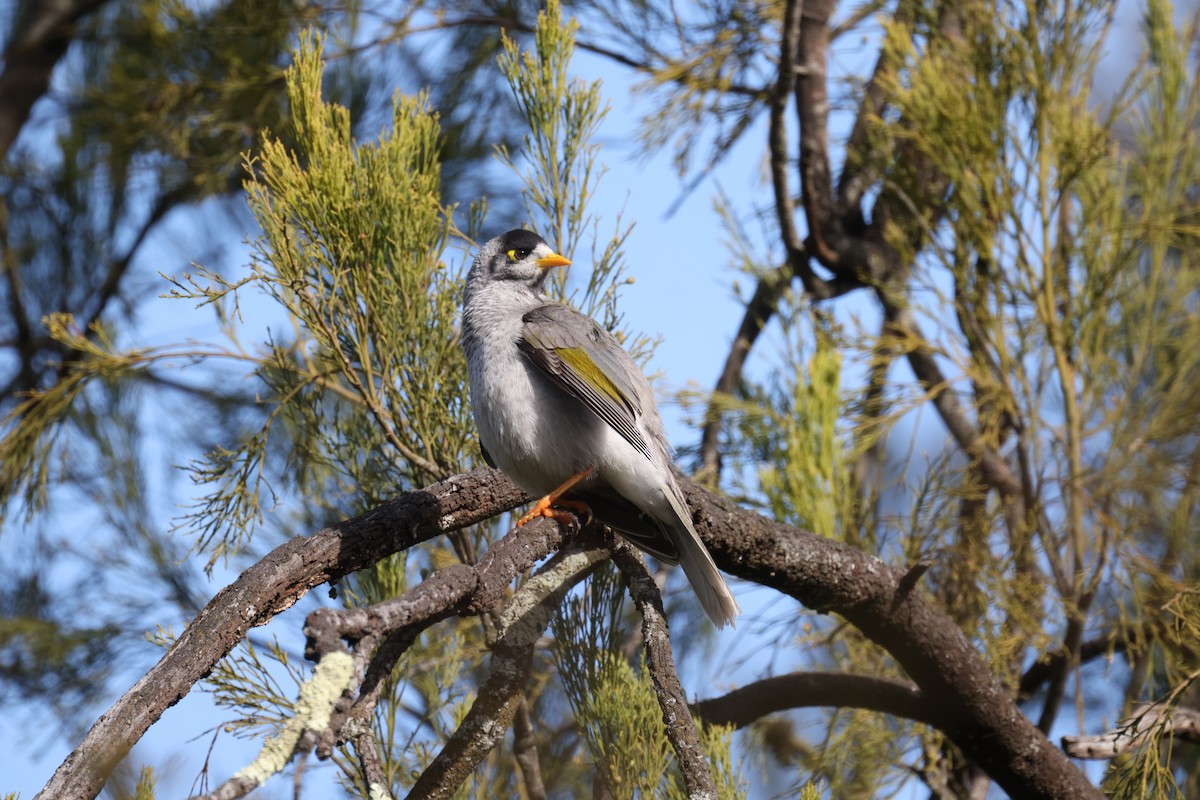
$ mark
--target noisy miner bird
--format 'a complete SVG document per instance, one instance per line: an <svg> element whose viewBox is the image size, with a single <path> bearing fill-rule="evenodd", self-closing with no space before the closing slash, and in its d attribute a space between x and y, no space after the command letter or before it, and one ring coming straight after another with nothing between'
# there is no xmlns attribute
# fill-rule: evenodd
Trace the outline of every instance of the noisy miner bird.
<svg viewBox="0 0 1200 800"><path fill-rule="evenodd" d="M588 511L661 561L681 564L708 617L721 628L741 611L695 530L683 496L673 476L663 426L651 388L639 369L613 336L587 316L547 297L542 288L550 269L571 264L534 232L514 229L485 243L466 277L461 339L468 363L472 408L485 458L540 501L518 522L519 526L538 516L565 517L556 507Z"/></svg>

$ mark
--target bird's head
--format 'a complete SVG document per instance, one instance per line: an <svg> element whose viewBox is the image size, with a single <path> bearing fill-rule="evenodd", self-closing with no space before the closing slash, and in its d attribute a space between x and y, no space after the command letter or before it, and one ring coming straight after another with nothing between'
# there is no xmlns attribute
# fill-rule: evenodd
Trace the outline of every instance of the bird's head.
<svg viewBox="0 0 1200 800"><path fill-rule="evenodd" d="M464 301L469 302L472 295L486 285L501 283L524 289L535 294L539 293L550 268L569 265L570 260L554 252L542 238L531 231L515 229L490 240L481 247L467 276Z"/></svg>

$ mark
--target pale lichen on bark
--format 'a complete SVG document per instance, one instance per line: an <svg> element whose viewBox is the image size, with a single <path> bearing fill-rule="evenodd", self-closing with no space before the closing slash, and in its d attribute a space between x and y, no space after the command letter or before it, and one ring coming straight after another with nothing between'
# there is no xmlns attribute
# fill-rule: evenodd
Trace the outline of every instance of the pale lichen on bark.
<svg viewBox="0 0 1200 800"><path fill-rule="evenodd" d="M337 651L326 654L314 670L311 678L301 687L295 709L296 713L283 727L277 735L266 739L258 757L236 774L234 778L244 778L261 785L264 781L282 770L295 754L296 744L306 730L323 731L329 724L334 705L345 689L350 685L354 675L353 659L349 653Z"/></svg>

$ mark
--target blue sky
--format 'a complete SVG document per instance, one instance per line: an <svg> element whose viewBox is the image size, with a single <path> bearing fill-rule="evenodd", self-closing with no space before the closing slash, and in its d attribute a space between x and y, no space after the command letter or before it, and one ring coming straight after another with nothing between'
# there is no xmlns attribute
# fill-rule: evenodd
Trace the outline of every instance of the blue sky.
<svg viewBox="0 0 1200 800"><path fill-rule="evenodd" d="M603 149L600 157L608 169L591 208L602 216L600 231L610 230L619 213L636 224L626 246L627 273L636 280L622 292L622 307L628 327L661 338L647 371L660 374L656 385L671 440L677 447L694 444L698 434L684 424L682 410L666 399L682 388L710 389L742 315L731 287L736 280L748 289L752 284L730 268L719 216L712 205L717 185L742 209L765 205L771 192L763 167L765 124L760 119L712 176L667 215L683 189L667 150L641 158L632 139L637 120L649 104L629 91L636 77L602 58L579 52L573 62L575 74L589 80L600 78L612 109L599 137ZM153 727L135 753L156 766L171 754L182 754L173 781L160 783L161 797L186 794L208 748L207 730L224 718L213 711L205 695L195 691ZM25 799L33 796L69 751L70 744L60 741L35 712L20 710L0 717L0 791L18 791ZM686 660L682 667L686 687L693 696L708 696L754 678L769 659L754 660L732 673L726 653L735 645L742 653L754 647L755 636L748 626L716 635L709 652ZM147 341L176 341L212 332L211 317L207 312L184 313L179 301L146 299L137 335ZM766 609L770 616L783 616L792 600L773 601L769 593L733 582L733 590L748 613ZM212 761L213 780L221 781L245 763L251 751L238 748L224 735ZM145 645L147 650L133 659L140 667L112 681L112 698L118 696L139 676L153 646ZM178 474L169 471L170 453L160 453L152 460L167 470L150 477L162 486L184 488ZM294 635L302 623L302 608L283 615L267 630ZM874 314L863 298L840 302L839 316ZM755 369L768 369L779 340L762 341ZM256 796L290 797L290 782L279 778ZM0 558L14 546L12 535L0 537ZM213 593L234 576L219 573L211 586ZM577 252L577 268L587 268L584 247ZM186 270L187 264L164 264L163 272ZM1120 18L1129 23L1131 3L1123 3ZM186 241L191 233L181 229L174 234ZM307 796L319 796L314 786Z"/></svg>
<svg viewBox="0 0 1200 800"><path fill-rule="evenodd" d="M720 220L712 205L713 186L709 181L681 202L672 216L665 210L678 200L683 187L665 150L648 158L636 158L632 130L645 105L632 98L630 73L601 58L579 52L573 63L574 73L588 80L600 79L613 108L600 134L601 158L607 169L591 208L601 216L601 233L612 229L618 215L636 223L625 250L633 283L623 289L621 305L629 328L661 338L647 371L660 373L656 384L671 439L678 445L693 443L696 435L684 426L680 409L666 399L674 391L686 387L710 389L742 313L730 287L736 276L727 266L727 254L721 243ZM205 757L212 728L227 716L213 709L206 694L195 690L153 727L135 752L134 759L160 767L165 761L173 767L160 781L160 797L187 795ZM34 708L0 716L0 791L15 791L30 799L75 744L63 741ZM182 302L156 297L170 287L151 283L138 310L139 321L127 345L216 338L211 313ZM753 130L714 176L735 201L740 195L761 202L766 190L758 157L764 136ZM170 275L190 269L187 263L171 263L181 253L203 263L206 253L202 235L187 220L158 234L160 247L148 247L141 260ZM149 482L176 503L190 488L169 465L179 462L169 443L159 443L147 457ZM724 659L692 658L684 680L694 694L705 696L742 682L720 672ZM254 753L222 735L212 757L212 776L217 782L240 768ZM131 670L111 681L111 700L123 693L158 654L148 642L129 654ZM304 611L295 609L265 629L285 637L300 630ZM242 307L256 323L273 310L246 295ZM284 778L260 791L264 797L290 796L290 783ZM13 552L18 536L0 536L0 554ZM213 593L235 576L218 572L210 587ZM87 526L73 514L59 514L59 524ZM234 246L230 265L245 264L245 249ZM580 248L576 261L579 269L587 269L587 248ZM167 506L160 516L165 524L175 511ZM228 239L245 239L256 232L248 229Z"/></svg>

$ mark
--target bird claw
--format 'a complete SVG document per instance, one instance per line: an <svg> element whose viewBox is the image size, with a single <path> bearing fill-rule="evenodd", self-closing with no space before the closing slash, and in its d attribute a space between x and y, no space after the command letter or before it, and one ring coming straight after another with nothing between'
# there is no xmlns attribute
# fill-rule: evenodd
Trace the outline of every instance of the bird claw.
<svg viewBox="0 0 1200 800"><path fill-rule="evenodd" d="M571 476L558 487L542 498L524 515L518 521L515 527L520 528L532 520L540 516L548 517L569 528L572 523L582 528L593 520L592 511L587 504L577 500L563 499L561 496L593 472L594 467L587 467ZM581 525L579 519L581 515L584 519Z"/></svg>
<svg viewBox="0 0 1200 800"><path fill-rule="evenodd" d="M590 506L580 501L559 499L556 504L557 509L551 509L557 513L555 518L562 522L562 516L569 516L574 524L580 529L587 526L595 519Z"/></svg>
<svg viewBox="0 0 1200 800"><path fill-rule="evenodd" d="M559 499L553 501L548 497L544 497L531 509L518 520L515 527L519 528L538 517L547 517L568 528L574 527L578 530L588 525L594 520L594 516L589 506L585 503L579 501Z"/></svg>

